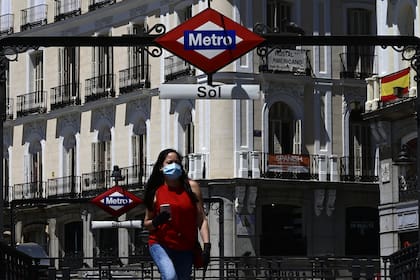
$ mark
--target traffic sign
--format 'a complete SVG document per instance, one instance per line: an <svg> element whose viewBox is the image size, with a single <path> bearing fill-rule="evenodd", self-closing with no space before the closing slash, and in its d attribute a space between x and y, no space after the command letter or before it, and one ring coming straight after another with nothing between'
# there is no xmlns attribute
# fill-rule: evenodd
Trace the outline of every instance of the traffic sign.
<svg viewBox="0 0 420 280"><path fill-rule="evenodd" d="M249 84L243 85L229 84L220 85L216 86L212 86L200 84L161 84L159 90L159 98L162 99L256 99L260 98L260 85Z"/></svg>
<svg viewBox="0 0 420 280"><path fill-rule="evenodd" d="M213 73L259 45L264 39L246 28L226 17L220 13L210 8L208 8L167 33L157 38L155 41L164 48L176 55L187 61L207 74Z"/></svg>
<svg viewBox="0 0 420 280"><path fill-rule="evenodd" d="M142 203L142 199L139 198L130 192L126 190L119 186L115 186L94 198L90 201L109 213L114 216L119 216L125 213L139 204Z"/></svg>

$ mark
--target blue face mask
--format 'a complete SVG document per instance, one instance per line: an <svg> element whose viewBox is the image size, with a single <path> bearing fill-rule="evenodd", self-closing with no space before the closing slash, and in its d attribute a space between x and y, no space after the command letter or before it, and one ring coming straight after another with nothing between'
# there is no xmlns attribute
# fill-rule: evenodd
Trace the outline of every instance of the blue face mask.
<svg viewBox="0 0 420 280"><path fill-rule="evenodd" d="M180 165L174 162L163 167L163 173L167 178L172 180L177 179L182 175L182 169Z"/></svg>

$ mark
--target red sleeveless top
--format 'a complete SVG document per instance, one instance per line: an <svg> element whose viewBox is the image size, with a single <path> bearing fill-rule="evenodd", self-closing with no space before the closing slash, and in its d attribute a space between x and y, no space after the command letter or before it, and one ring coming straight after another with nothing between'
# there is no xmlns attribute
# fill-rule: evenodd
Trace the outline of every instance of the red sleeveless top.
<svg viewBox="0 0 420 280"><path fill-rule="evenodd" d="M161 225L156 229L151 231L149 235L149 245L158 243L171 249L178 250L192 250L197 239L197 212L196 207L183 187L174 189L170 188L166 184L161 186L157 189L155 194L156 200L153 211L155 216L160 212L160 205L165 204L170 204L171 212L171 218L168 222Z"/></svg>

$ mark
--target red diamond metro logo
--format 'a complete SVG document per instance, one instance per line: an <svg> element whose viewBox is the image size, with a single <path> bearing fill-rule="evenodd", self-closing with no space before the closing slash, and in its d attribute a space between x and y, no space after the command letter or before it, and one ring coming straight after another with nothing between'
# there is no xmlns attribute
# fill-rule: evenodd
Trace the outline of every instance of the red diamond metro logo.
<svg viewBox="0 0 420 280"><path fill-rule="evenodd" d="M172 30L156 39L155 41L164 48L187 61L207 74L213 73L259 45L264 39L251 31L214 10L208 8Z"/></svg>
<svg viewBox="0 0 420 280"><path fill-rule="evenodd" d="M119 186L115 186L94 198L90 201L109 213L114 216L119 216L138 205L138 204L142 203L142 199L139 198L130 192L126 190Z"/></svg>

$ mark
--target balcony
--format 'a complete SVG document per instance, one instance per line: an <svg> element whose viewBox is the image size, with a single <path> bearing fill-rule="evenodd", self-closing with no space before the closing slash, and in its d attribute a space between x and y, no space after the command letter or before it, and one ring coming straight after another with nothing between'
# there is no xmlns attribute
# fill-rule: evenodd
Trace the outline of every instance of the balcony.
<svg viewBox="0 0 420 280"><path fill-rule="evenodd" d="M399 190L399 202L414 201L419 199L418 195L419 196L417 188L417 180L416 176L410 177L399 176L398 180Z"/></svg>
<svg viewBox="0 0 420 280"><path fill-rule="evenodd" d="M119 185L124 186L129 189L136 189L143 188L147 179L150 176L153 165L143 166L139 165L135 165L133 166L120 168L121 172L121 176L122 175L124 179L121 181L119 181Z"/></svg>
<svg viewBox="0 0 420 280"><path fill-rule="evenodd" d="M5 35L9 35L13 33L14 31L14 15L12 14L5 14L0 16L0 36Z"/></svg>
<svg viewBox="0 0 420 280"><path fill-rule="evenodd" d="M261 72L268 73L290 73L296 75L303 75L310 76L312 72L309 56L309 50L283 49L274 48L276 49L269 49L266 55L262 60L259 68Z"/></svg>
<svg viewBox="0 0 420 280"><path fill-rule="evenodd" d="M6 103L6 119L12 120L14 115L14 109L13 111L14 105L14 99L10 98L7 98Z"/></svg>
<svg viewBox="0 0 420 280"><path fill-rule="evenodd" d="M35 91L37 92L33 92L26 94L17 96L17 116L20 117L36 113L45 113L47 110L46 100L45 95L46 97L46 92L44 91Z"/></svg>
<svg viewBox="0 0 420 280"><path fill-rule="evenodd" d="M93 11L100 8L116 3L116 0L90 0L88 9L89 11Z"/></svg>
<svg viewBox="0 0 420 280"><path fill-rule="evenodd" d="M121 94L132 92L138 89L143 88L150 88L150 65L139 65L134 67L119 71L119 85Z"/></svg>
<svg viewBox="0 0 420 280"><path fill-rule="evenodd" d="M81 104L80 95L80 84L76 83L69 83L71 84L67 84L52 88L51 89L50 101L51 105L51 110L53 110L73 105L79 105Z"/></svg>
<svg viewBox="0 0 420 280"><path fill-rule="evenodd" d="M180 58L176 56L169 56L164 59L164 67L165 81L169 81L177 79L181 77L187 76L191 76L195 75L195 70L191 65Z"/></svg>
<svg viewBox="0 0 420 280"><path fill-rule="evenodd" d="M81 192L80 188L81 186L81 177L79 176L67 176L65 177L64 177L48 179L47 184L47 196L50 197L74 197L78 196Z"/></svg>
<svg viewBox="0 0 420 280"><path fill-rule="evenodd" d="M76 16L81 15L81 9L80 0L55 0L55 14L54 18L55 22L63 20L67 18L68 18Z"/></svg>
<svg viewBox="0 0 420 280"><path fill-rule="evenodd" d="M33 6L27 9L21 10L21 31L23 31L39 26L48 24L47 23L47 11L48 6L46 4L43 4L39 5Z"/></svg>
<svg viewBox="0 0 420 280"><path fill-rule="evenodd" d="M45 182L37 181L38 182L33 182L20 184L16 184L13 186L12 197L13 200L32 199L43 198L45 194Z"/></svg>
<svg viewBox="0 0 420 280"><path fill-rule="evenodd" d="M85 81L85 102L95 101L96 100L109 97L115 97L115 92L114 81L115 75L111 74L106 74L87 79Z"/></svg>
<svg viewBox="0 0 420 280"><path fill-rule="evenodd" d="M101 170L103 171L99 171L90 173L83 173L81 179L82 177L81 186L81 195L84 196L94 196L101 193L105 190L109 188L111 185L111 171L109 170Z"/></svg>
<svg viewBox="0 0 420 280"><path fill-rule="evenodd" d="M341 65L340 78L344 78L357 79L363 80L377 73L377 59L376 55L355 53L341 53L340 56Z"/></svg>
<svg viewBox="0 0 420 280"><path fill-rule="evenodd" d="M376 160L373 158L338 157L334 155L329 156L325 155L308 155L286 154L264 154L261 163L261 169L257 164L257 152L251 152L255 155L245 155L251 159L252 164L242 164L243 169L241 173L245 178L247 173L249 177L257 177L259 168L261 171L261 177L270 178L306 180L331 181L367 182L378 182L379 169L375 164Z"/></svg>

